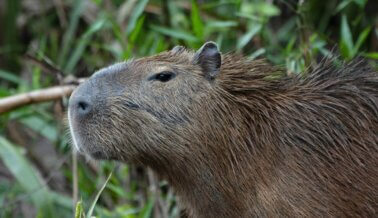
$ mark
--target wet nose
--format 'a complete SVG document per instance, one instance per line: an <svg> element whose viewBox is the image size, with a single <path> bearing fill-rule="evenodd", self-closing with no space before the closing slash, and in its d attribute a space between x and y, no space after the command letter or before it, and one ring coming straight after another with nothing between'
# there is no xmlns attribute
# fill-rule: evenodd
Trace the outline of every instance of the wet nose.
<svg viewBox="0 0 378 218"><path fill-rule="evenodd" d="M72 99L74 100L70 103L72 103L70 106L73 111L76 115L76 116L80 117L84 117L89 114L92 110L93 106L90 101L89 98L86 98L82 96Z"/></svg>
<svg viewBox="0 0 378 218"><path fill-rule="evenodd" d="M79 101L77 103L78 113L85 115L89 113L90 112L92 107L90 103L85 99L79 99Z"/></svg>

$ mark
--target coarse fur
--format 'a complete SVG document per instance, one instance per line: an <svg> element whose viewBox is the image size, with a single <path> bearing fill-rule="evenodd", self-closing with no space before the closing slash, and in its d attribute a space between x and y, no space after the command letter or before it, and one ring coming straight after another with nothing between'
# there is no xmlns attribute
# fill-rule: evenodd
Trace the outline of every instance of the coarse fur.
<svg viewBox="0 0 378 218"><path fill-rule="evenodd" d="M167 179L177 192L182 206L191 217L378 217L378 73L361 61L356 61L337 67L329 60L325 60L313 69L300 75L288 77L279 69L268 64L263 60L252 61L232 53L214 57L214 45L205 46L200 51L193 52L180 47L153 56L120 63L99 71L75 91L70 101L70 127L74 140L80 150L97 158L141 163L154 169L162 178ZM76 102L83 98L90 101L92 111L84 116L77 116L75 109ZM156 81L154 75L160 72L174 72L174 78L166 82Z"/></svg>

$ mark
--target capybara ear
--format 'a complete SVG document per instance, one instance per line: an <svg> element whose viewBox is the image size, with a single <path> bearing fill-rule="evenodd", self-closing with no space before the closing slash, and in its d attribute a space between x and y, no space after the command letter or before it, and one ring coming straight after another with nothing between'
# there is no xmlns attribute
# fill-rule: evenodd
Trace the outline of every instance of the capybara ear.
<svg viewBox="0 0 378 218"><path fill-rule="evenodd" d="M208 79L214 79L218 74L220 70L221 64L221 53L219 52L217 44L214 42L210 41L208 42L207 42L195 53L194 58L194 64L197 64L201 66L203 72Z"/></svg>
<svg viewBox="0 0 378 218"><path fill-rule="evenodd" d="M185 47L183 46L176 46L172 48L171 51L171 52L175 53L184 51L185 49Z"/></svg>

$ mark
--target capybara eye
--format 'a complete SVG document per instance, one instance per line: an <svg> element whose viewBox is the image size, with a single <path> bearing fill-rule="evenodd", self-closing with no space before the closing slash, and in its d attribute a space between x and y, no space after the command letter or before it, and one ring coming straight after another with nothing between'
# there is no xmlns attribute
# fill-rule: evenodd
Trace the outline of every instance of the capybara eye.
<svg viewBox="0 0 378 218"><path fill-rule="evenodd" d="M166 82L172 79L176 76L173 72L167 71L163 71L165 72L161 72L156 74L149 78L149 80L157 80L161 82Z"/></svg>

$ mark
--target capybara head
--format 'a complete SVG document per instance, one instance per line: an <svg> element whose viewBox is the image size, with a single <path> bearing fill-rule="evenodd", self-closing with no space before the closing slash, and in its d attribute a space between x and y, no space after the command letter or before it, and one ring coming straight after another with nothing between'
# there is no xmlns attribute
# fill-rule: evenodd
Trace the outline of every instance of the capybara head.
<svg viewBox="0 0 378 218"><path fill-rule="evenodd" d="M178 46L169 51L161 53L155 56L122 62L100 70L94 74L91 78L77 88L71 96L68 115L73 142L78 150L100 159L121 159L129 161L134 160L139 161L150 158L151 155L161 159L165 152L180 154L188 151L187 145L178 143L195 136L190 134L195 128L188 129L189 124L193 126L193 114L208 112L206 106L214 91L215 78L220 70L221 64L221 55L215 43L209 41L196 52L187 51L183 47Z"/></svg>

